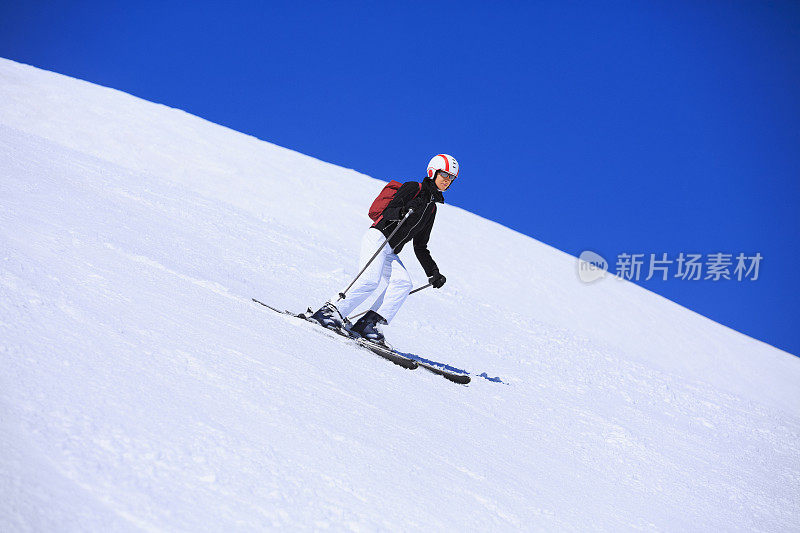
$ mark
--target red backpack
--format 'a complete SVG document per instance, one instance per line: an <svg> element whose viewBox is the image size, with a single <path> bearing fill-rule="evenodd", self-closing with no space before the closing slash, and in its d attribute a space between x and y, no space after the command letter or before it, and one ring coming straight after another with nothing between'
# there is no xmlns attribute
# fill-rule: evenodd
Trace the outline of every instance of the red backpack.
<svg viewBox="0 0 800 533"><path fill-rule="evenodd" d="M384 187L369 208L369 217L377 224L381 219L384 211L402 184L394 180L392 180ZM414 196L414 199L421 191L423 185L419 182L419 189Z"/></svg>

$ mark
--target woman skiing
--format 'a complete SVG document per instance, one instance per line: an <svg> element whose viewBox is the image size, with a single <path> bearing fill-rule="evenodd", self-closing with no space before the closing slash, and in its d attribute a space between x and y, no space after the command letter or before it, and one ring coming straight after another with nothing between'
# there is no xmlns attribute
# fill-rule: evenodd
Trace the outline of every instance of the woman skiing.
<svg viewBox="0 0 800 533"><path fill-rule="evenodd" d="M352 333L359 335L367 340L383 344L386 340L376 325L390 323L404 302L412 287L411 277L398 256L406 242L413 241L414 252L434 288L441 288L447 279L440 272L427 247L436 212L436 203L444 203L443 193L457 177L459 169L458 163L451 155L439 154L432 158L427 167L427 176L421 183L410 181L402 184L377 218L376 222L367 230L362 239L359 263L359 269L363 269L374 255L372 262L355 281L347 295L337 294L310 317L325 327L341 330L345 327L345 317L374 293L378 296L370 309L348 330Z"/></svg>

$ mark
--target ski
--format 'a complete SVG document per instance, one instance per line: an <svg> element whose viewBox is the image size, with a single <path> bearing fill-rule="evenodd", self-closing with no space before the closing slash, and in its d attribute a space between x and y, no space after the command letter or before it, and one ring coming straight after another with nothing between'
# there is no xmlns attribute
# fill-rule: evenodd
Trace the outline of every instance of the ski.
<svg viewBox="0 0 800 533"><path fill-rule="evenodd" d="M466 385L471 382L471 378L468 374L460 372L456 372L444 369L438 366L420 361L415 359L418 365L433 373L441 376L448 380L458 384Z"/></svg>
<svg viewBox="0 0 800 533"><path fill-rule="evenodd" d="M354 341L360 346L369 350L373 353L407 369L415 369L420 366L418 362L413 359L400 355L389 347L376 344L360 338L355 338Z"/></svg>
<svg viewBox="0 0 800 533"><path fill-rule="evenodd" d="M422 361L415 357L401 353L389 347L371 342L361 338L355 339L360 345L369 349L375 353L384 357L397 357L412 361L418 366L458 384L466 384L470 383L471 379L469 375L465 373L447 370L437 365Z"/></svg>
<svg viewBox="0 0 800 533"><path fill-rule="evenodd" d="M439 366L425 362L398 352L390 347L374 343L361 338L356 339L359 344L384 357L390 356L401 357L414 361L418 365L433 373L441 376L450 381L460 384L468 384L471 380L470 376L466 373L450 371Z"/></svg>
<svg viewBox="0 0 800 533"><path fill-rule="evenodd" d="M387 347L379 346L373 343L352 337L344 330L339 330L322 327L317 321L311 319L304 313L294 313L290 311L278 309L256 299L252 298L253 301L269 309L278 313L288 315L311 323L319 327L323 332L327 331L342 337L347 340L351 341L355 345L365 349L404 368L411 370L416 369L419 365L415 360L408 358L397 353Z"/></svg>
<svg viewBox="0 0 800 533"><path fill-rule="evenodd" d="M471 379L467 373L448 370L437 365L414 358L401 353L388 346L371 342L363 338L351 336L348 331L322 327L318 322L309 318L313 312L310 308L306 313L294 313L290 311L277 309L252 297L253 301L275 312L295 317L319 326L321 332L328 332L344 338L365 349L404 368L412 370L421 367L452 382L464 385L470 383Z"/></svg>

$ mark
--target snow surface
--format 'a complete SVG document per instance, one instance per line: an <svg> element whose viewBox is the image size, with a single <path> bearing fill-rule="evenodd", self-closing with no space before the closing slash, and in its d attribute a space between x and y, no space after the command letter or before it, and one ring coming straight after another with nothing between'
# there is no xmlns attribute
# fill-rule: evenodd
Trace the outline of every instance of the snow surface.
<svg viewBox="0 0 800 533"><path fill-rule="evenodd" d="M384 530L800 530L800 359L722 326L628 282L609 279L587 286L578 280L575 258L497 224L446 204L439 212L430 247L449 283L411 296L386 334L400 349L471 372L473 383L461 387L425 371L403 369L250 302L251 296L294 311L317 305L355 276L359 240L368 223L366 209L382 182L114 90L0 59L0 530L258 530L274 528ZM401 254L419 286L426 280L410 248ZM462 179L479 179L465 166Z"/></svg>

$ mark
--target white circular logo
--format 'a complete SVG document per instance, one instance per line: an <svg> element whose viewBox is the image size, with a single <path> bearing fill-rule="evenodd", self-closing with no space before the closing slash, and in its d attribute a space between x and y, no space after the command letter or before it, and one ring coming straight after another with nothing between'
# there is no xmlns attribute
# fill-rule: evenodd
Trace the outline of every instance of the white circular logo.
<svg viewBox="0 0 800 533"><path fill-rule="evenodd" d="M608 269L608 264L604 258L595 252L584 250L578 258L578 275L581 281L585 283L590 283L596 281L605 277Z"/></svg>

